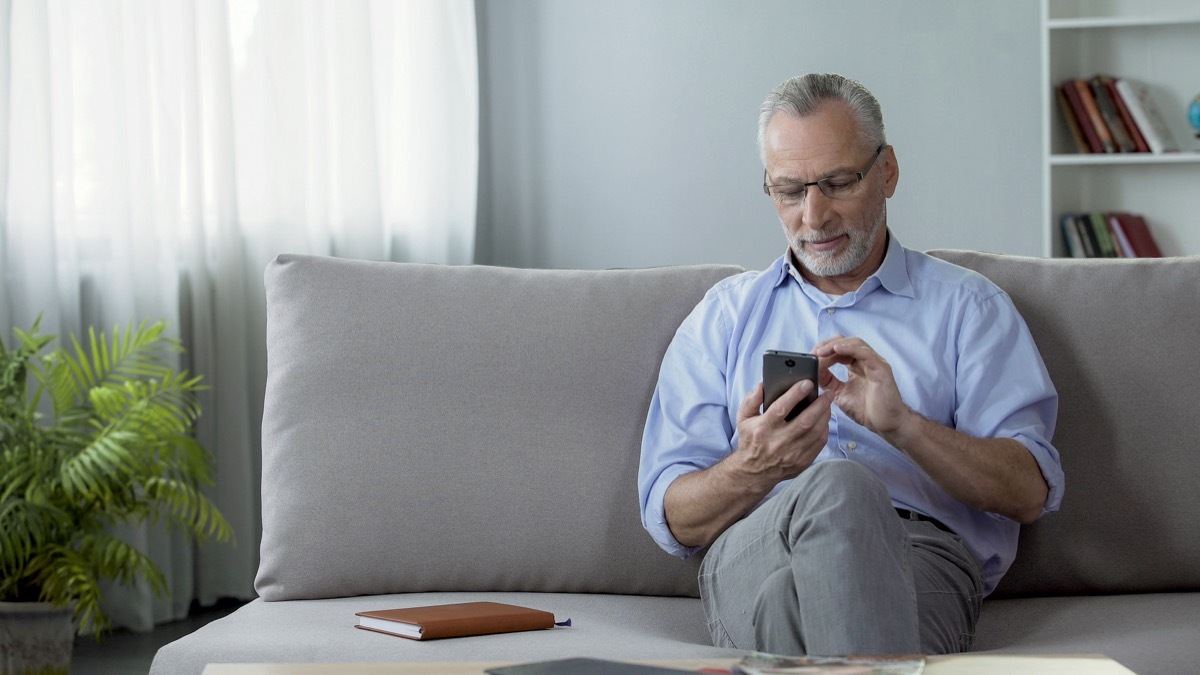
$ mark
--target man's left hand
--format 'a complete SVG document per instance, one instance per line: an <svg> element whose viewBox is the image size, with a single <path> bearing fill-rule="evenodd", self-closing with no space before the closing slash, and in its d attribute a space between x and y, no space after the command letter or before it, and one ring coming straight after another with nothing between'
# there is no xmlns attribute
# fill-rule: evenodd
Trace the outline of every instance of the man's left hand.
<svg viewBox="0 0 1200 675"><path fill-rule="evenodd" d="M913 413L903 400L895 381L891 366L861 338L839 336L820 342L811 351L820 361L818 380L821 387L832 394L834 403L855 422L885 438L896 432ZM841 382L829 369L836 364L844 364L847 369L847 379Z"/></svg>

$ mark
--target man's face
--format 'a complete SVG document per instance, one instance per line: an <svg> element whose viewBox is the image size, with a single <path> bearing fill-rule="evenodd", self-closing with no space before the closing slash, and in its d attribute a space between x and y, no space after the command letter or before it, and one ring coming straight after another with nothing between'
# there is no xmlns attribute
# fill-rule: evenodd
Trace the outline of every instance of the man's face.
<svg viewBox="0 0 1200 675"><path fill-rule="evenodd" d="M806 187L803 199L774 199L776 209L794 255L807 272L818 277L865 277L872 273L881 261L886 243L886 199L894 193L897 175L894 155L889 145L876 159L863 181L836 198L828 197L815 185ZM811 116L796 118L785 112L776 113L767 127L764 143L768 183L774 185L811 182L834 176L852 176L870 165L876 149L860 137L856 121L848 107L840 103L831 102L822 105Z"/></svg>

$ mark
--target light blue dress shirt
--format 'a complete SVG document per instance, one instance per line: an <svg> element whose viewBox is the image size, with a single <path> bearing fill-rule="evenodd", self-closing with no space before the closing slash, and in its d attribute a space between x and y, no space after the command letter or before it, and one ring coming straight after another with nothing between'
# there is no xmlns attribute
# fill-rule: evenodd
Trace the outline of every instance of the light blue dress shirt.
<svg viewBox="0 0 1200 675"><path fill-rule="evenodd" d="M1057 511L1062 498L1064 477L1058 452L1050 442L1057 415L1057 394L1025 323L1006 294L982 275L902 247L891 233L883 265L854 292L833 298L794 274L786 254L765 270L732 276L714 286L682 324L666 352L644 430L639 477L639 493L643 525L664 550L685 558L698 550L676 542L666 522L663 503L668 486L682 474L711 467L738 447L737 411L743 399L761 380L762 352L773 349L805 352L834 335L861 337L891 365L899 391L910 408L939 423L976 437L1011 438L1023 444L1036 460L1050 490L1042 513ZM1015 557L1020 524L1004 516L973 510L950 496L911 459L833 407L828 443L815 460L846 459L858 462L882 479L895 506L935 517L961 537L981 565L986 594L993 590ZM832 373L845 380L845 366L837 365ZM767 500L787 485L785 480L768 495Z"/></svg>

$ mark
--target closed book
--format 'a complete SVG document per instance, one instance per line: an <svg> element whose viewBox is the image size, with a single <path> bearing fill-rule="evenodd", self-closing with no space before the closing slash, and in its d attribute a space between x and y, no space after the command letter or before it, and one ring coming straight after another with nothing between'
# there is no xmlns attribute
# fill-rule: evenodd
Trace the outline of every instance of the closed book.
<svg viewBox="0 0 1200 675"><path fill-rule="evenodd" d="M1116 86L1116 79L1109 76L1101 76L1105 86L1108 90L1111 98L1116 106L1121 119L1136 147L1136 152L1143 153L1149 153L1150 149L1143 136L1136 122L1133 118L1126 103Z"/></svg>
<svg viewBox="0 0 1200 675"><path fill-rule="evenodd" d="M1083 134L1088 146L1088 151L1092 153L1103 153L1104 149L1087 113L1073 80L1068 80L1060 84L1060 90L1067 98L1076 121Z"/></svg>
<svg viewBox="0 0 1200 675"><path fill-rule="evenodd" d="M540 610L494 602L470 602L361 612L355 614L359 617L356 628L419 640L425 640L513 632L554 628L554 614Z"/></svg>
<svg viewBox="0 0 1200 675"><path fill-rule="evenodd" d="M1124 232L1116 213L1110 213L1105 215L1112 234L1117 244L1123 258L1133 258L1137 256Z"/></svg>
<svg viewBox="0 0 1200 675"><path fill-rule="evenodd" d="M1117 153L1117 148L1100 112L1088 83L1083 80L1077 79L1073 82L1085 109L1088 117L1103 147L1103 151L1107 153Z"/></svg>
<svg viewBox="0 0 1200 675"><path fill-rule="evenodd" d="M1137 147L1128 134L1118 112L1115 104L1112 100L1100 76L1095 76L1089 82L1095 101L1103 119L1113 138L1118 151L1125 153L1135 152Z"/></svg>
<svg viewBox="0 0 1200 675"><path fill-rule="evenodd" d="M1096 241L1094 232L1090 225L1090 220L1087 214L1076 214L1072 221L1083 245L1085 256L1091 258L1100 257L1098 242Z"/></svg>
<svg viewBox="0 0 1200 675"><path fill-rule="evenodd" d="M1088 218L1090 226L1095 234L1099 249L1099 257L1107 257L1109 258L1118 257L1116 249L1109 235L1108 228L1102 213L1098 212L1091 212Z"/></svg>
<svg viewBox="0 0 1200 675"><path fill-rule="evenodd" d="M1145 85L1123 78L1117 78L1116 86L1151 151L1157 154L1179 152L1180 148L1169 131L1163 118L1152 100L1149 90Z"/></svg>
<svg viewBox="0 0 1200 675"><path fill-rule="evenodd" d="M1060 110L1070 132L1072 138L1079 153L1084 154L1089 153L1090 149L1071 104L1062 87L1056 87L1056 96Z"/></svg>
<svg viewBox="0 0 1200 675"><path fill-rule="evenodd" d="M1138 257L1162 257L1162 253L1152 235L1144 218L1140 215L1128 213L1118 213L1117 216L1122 230L1128 239L1131 247Z"/></svg>
<svg viewBox="0 0 1200 675"><path fill-rule="evenodd" d="M1070 257L1077 258L1083 258L1087 256L1078 232L1074 225L1074 219L1076 214L1067 212L1060 215L1060 226L1064 242L1064 247Z"/></svg>

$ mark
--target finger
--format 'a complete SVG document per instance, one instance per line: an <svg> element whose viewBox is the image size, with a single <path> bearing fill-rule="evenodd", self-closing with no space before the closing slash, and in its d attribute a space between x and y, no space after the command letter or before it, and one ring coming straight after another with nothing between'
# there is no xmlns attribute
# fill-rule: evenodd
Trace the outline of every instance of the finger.
<svg viewBox="0 0 1200 675"><path fill-rule="evenodd" d="M786 417L795 406L799 404L814 390L816 384L809 380L801 380L791 387L773 403L765 412L782 420Z"/></svg>
<svg viewBox="0 0 1200 675"><path fill-rule="evenodd" d="M824 391L792 422L805 429L810 429L820 427L828 427L830 413L833 397L832 392Z"/></svg>
<svg viewBox="0 0 1200 675"><path fill-rule="evenodd" d="M745 419L758 415L764 399L764 388L761 382L749 392L743 400L738 409L737 418L739 422Z"/></svg>

